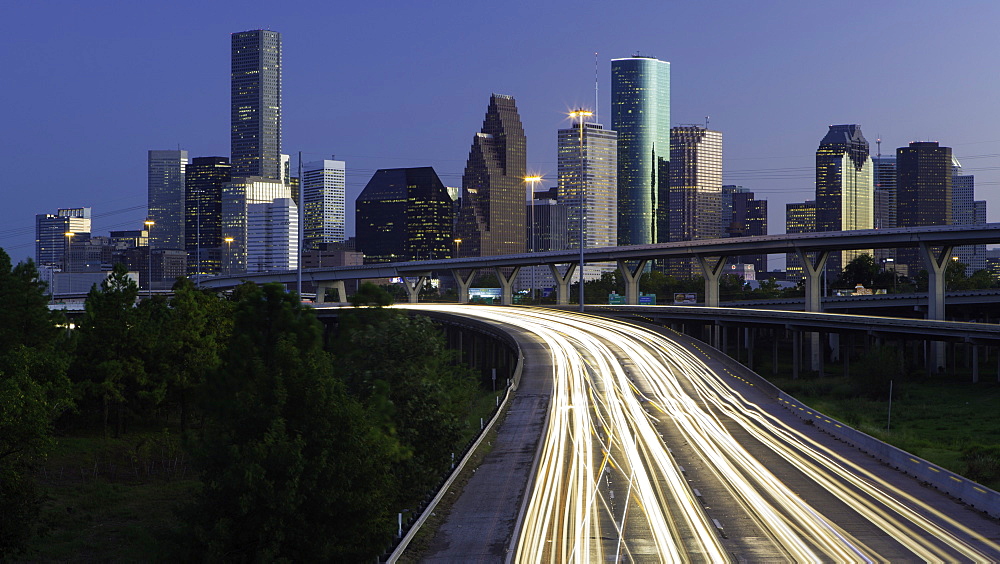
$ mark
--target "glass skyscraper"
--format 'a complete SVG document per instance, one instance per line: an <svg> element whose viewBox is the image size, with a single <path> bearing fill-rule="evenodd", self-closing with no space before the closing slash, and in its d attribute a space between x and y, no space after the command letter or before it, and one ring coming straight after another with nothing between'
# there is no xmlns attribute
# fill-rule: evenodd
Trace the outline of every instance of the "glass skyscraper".
<svg viewBox="0 0 1000 564"><path fill-rule="evenodd" d="M722 238L722 133L699 126L680 126L671 129L671 142L669 176L669 241L689 241ZM685 278L702 275L700 264L695 259L676 259L669 261L671 274Z"/></svg>
<svg viewBox="0 0 1000 564"><path fill-rule="evenodd" d="M232 34L231 81L231 150L233 170L233 177L258 177L275 180L284 178L281 163L281 131L282 127L281 88L282 45L280 33L267 30L253 30Z"/></svg>
<svg viewBox="0 0 1000 564"><path fill-rule="evenodd" d="M859 125L831 125L816 151L816 231L847 231L873 229L873 164L869 152L869 145L862 133ZM860 249L831 252L827 262L826 272L830 281L835 281L840 275L842 267L861 254L872 254L872 249Z"/></svg>
<svg viewBox="0 0 1000 564"><path fill-rule="evenodd" d="M222 216L222 186L231 181L231 166L228 157L195 157L187 167L185 177L185 248L188 258L188 273L193 274L209 274L216 275L222 273L223 257Z"/></svg>
<svg viewBox="0 0 1000 564"><path fill-rule="evenodd" d="M635 245L668 241L668 209L670 142L670 63L653 58L636 55L632 57L612 60L612 129L618 132L618 245Z"/></svg>
<svg viewBox="0 0 1000 564"><path fill-rule="evenodd" d="M813 199L805 202L786 204L786 234L794 234L808 233L816 231L816 203ZM786 281L796 281L805 277L804 266L796 253L786 253Z"/></svg>
<svg viewBox="0 0 1000 564"><path fill-rule="evenodd" d="M184 249L185 242L184 227L185 183L186 167L188 163L188 152L184 150L148 150L148 218L155 223L150 230L150 241L153 249Z"/></svg>
<svg viewBox="0 0 1000 564"><path fill-rule="evenodd" d="M346 165L344 161L330 160L324 160L304 164L302 182L304 213L304 250L318 250L321 243L337 243L345 241L346 217Z"/></svg>
<svg viewBox="0 0 1000 564"><path fill-rule="evenodd" d="M896 153L897 175L897 227L915 227L953 224L953 160L951 147L941 147L938 142L911 142L908 147L898 147ZM898 266L905 266L907 275L912 277L926 266L919 250L910 248L897 249Z"/></svg>

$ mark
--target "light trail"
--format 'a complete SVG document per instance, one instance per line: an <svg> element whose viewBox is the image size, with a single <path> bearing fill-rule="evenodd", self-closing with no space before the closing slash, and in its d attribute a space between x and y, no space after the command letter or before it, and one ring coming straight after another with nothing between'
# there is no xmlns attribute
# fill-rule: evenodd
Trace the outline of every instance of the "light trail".
<svg viewBox="0 0 1000 564"><path fill-rule="evenodd" d="M733 389L694 352L677 341L636 325L568 312L542 309L422 305L404 307L454 313L518 327L536 334L547 346L554 367L552 400L535 480L519 536L517 562L591 562L613 556L615 561L658 560L663 562L728 561L733 557L721 539L721 527L709 516L660 432L674 433L700 464L702 478L718 483L731 499L725 500L745 513L777 556L795 562L869 562L885 560L865 531L876 529L895 540L882 543L923 561L986 561L1000 556L1000 546L930 505L872 474L788 425ZM840 525L825 504L804 498L734 436L737 429L853 511L867 526Z"/></svg>

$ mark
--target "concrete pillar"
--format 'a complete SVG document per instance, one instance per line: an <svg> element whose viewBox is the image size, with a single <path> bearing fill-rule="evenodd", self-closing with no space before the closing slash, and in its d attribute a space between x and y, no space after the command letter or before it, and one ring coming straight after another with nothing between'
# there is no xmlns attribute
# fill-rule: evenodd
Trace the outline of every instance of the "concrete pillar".
<svg viewBox="0 0 1000 564"><path fill-rule="evenodd" d="M953 246L944 245L937 251L926 243L920 242L920 249L928 274L928 307L927 320L945 320L945 273L951 257ZM930 343L928 358L929 364L929 371L937 372L939 368L946 366L945 343L941 341L935 341Z"/></svg>
<svg viewBox="0 0 1000 564"><path fill-rule="evenodd" d="M972 353L972 383L979 383L979 349L978 345L971 345Z"/></svg>
<svg viewBox="0 0 1000 564"><path fill-rule="evenodd" d="M451 272L458 285L458 299L460 304L467 304L469 301L469 290L477 269L469 269L467 276L463 276L460 269L452 269Z"/></svg>
<svg viewBox="0 0 1000 564"><path fill-rule="evenodd" d="M326 304L326 292L331 286L331 282L317 282L315 304Z"/></svg>
<svg viewBox="0 0 1000 564"><path fill-rule="evenodd" d="M779 351L778 338L777 331L772 331L772 371L773 375L777 376L779 371L778 368L779 355Z"/></svg>
<svg viewBox="0 0 1000 564"><path fill-rule="evenodd" d="M625 260L617 260L619 270L624 278L626 285L626 303L629 305L638 305L639 301L639 280L643 271L648 263L648 259L640 259L634 270L629 268Z"/></svg>
<svg viewBox="0 0 1000 564"><path fill-rule="evenodd" d="M810 257L807 251L797 248L796 253L803 265L803 270L806 277L805 312L821 312L822 308L820 287L821 277L829 255L829 251L816 251L814 259ZM810 365L812 370L817 371L821 370L822 356L820 349L819 333L810 333Z"/></svg>
<svg viewBox="0 0 1000 564"><path fill-rule="evenodd" d="M751 328L745 328L745 343L747 351L747 358L746 367L753 371L754 357L754 343L755 329Z"/></svg>
<svg viewBox="0 0 1000 564"><path fill-rule="evenodd" d="M513 267L509 277L505 276L501 268L499 267L494 267L495 274L499 280L502 287L502 305L513 305L512 294L512 285L518 274L521 267L519 266Z"/></svg>
<svg viewBox="0 0 1000 564"><path fill-rule="evenodd" d="M414 304L418 303L419 293L428 277L427 275L421 275L414 277L417 279L412 284L409 277L402 277L409 297L409 303Z"/></svg>
<svg viewBox="0 0 1000 564"><path fill-rule="evenodd" d="M712 257L701 255L696 255L702 271L705 281L705 303L706 307L719 307L719 283L725 264L726 256Z"/></svg>
<svg viewBox="0 0 1000 564"><path fill-rule="evenodd" d="M576 263L569 263L565 275L560 274L556 264L548 264L549 267L556 284L557 305L569 305L569 300L570 296L569 285L576 268Z"/></svg>
<svg viewBox="0 0 1000 564"><path fill-rule="evenodd" d="M798 379L799 377L801 360L801 332L797 329L793 329L793 342L792 340L793 348L793 379Z"/></svg>

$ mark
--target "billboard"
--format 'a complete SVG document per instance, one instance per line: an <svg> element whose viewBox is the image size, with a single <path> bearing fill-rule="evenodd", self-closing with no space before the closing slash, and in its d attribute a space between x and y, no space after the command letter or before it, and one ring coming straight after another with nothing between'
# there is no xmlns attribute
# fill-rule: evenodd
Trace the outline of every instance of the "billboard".
<svg viewBox="0 0 1000 564"><path fill-rule="evenodd" d="M674 293L674 305L690 305L697 304L697 293Z"/></svg>

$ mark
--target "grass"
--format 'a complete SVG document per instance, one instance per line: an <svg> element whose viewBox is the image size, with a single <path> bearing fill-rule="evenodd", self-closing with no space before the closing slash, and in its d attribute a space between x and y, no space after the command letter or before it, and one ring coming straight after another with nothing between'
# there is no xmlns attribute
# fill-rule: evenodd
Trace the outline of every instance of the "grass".
<svg viewBox="0 0 1000 564"><path fill-rule="evenodd" d="M853 397L850 384L845 378L771 379L777 386L815 409L877 438L957 473L966 475L968 468L962 457L963 451L975 445L1000 445L1000 384L992 382L970 383L968 379L959 380L954 377L937 377L895 384L893 393L891 423L889 419L889 402ZM1000 490L1000 478L983 483L988 487Z"/></svg>

